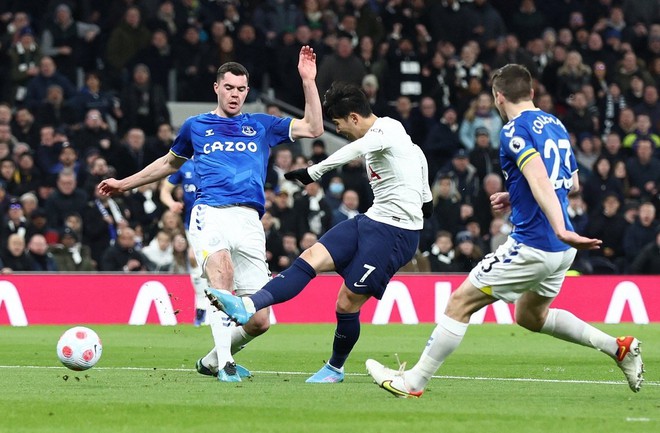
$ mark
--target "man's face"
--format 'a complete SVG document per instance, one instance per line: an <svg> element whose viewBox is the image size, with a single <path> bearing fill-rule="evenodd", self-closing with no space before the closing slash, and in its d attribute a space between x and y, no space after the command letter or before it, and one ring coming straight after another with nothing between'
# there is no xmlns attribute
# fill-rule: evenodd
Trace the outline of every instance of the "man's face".
<svg viewBox="0 0 660 433"><path fill-rule="evenodd" d="M337 133L342 135L351 141L353 141L360 137L358 135L357 122L357 118L355 114L351 114L345 118L340 118L332 119L332 121L335 125Z"/></svg>
<svg viewBox="0 0 660 433"><path fill-rule="evenodd" d="M240 114L243 105L249 90L246 75L237 75L227 72L220 81L214 83L214 90L218 97L219 112L227 117L233 117Z"/></svg>

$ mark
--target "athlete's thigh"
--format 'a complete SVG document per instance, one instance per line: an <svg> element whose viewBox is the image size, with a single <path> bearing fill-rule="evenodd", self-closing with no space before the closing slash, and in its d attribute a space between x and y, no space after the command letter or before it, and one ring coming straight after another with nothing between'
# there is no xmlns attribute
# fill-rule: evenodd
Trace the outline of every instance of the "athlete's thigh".
<svg viewBox="0 0 660 433"><path fill-rule="evenodd" d="M556 264L554 270L540 283L538 288L533 291L544 297L554 298L558 295L565 279L566 274L573 262L577 253L576 249L572 248L563 252L551 253L554 256L552 262Z"/></svg>
<svg viewBox="0 0 660 433"><path fill-rule="evenodd" d="M359 215L355 217L341 222L330 229L329 231L322 235L318 242L324 246L330 255L334 263L335 269L339 274L348 266L355 255L358 247L358 241L359 237L358 228L358 220L363 217Z"/></svg>
<svg viewBox="0 0 660 433"><path fill-rule="evenodd" d="M522 244L509 237L507 241L494 252L485 257L471 271L468 278L473 285L492 297L509 302L515 302L524 292L538 288L540 283L551 273L548 264L548 259L541 251Z"/></svg>
<svg viewBox="0 0 660 433"><path fill-rule="evenodd" d="M254 209L236 206L218 208L206 205L196 205L191 212L191 220L189 228L190 240L197 262L202 266L203 274L206 274L206 266L209 257L218 251L225 250L233 257L233 251L241 238L243 228L247 225L247 221L254 219L258 221L258 214ZM228 266L234 266L233 261Z"/></svg>
<svg viewBox="0 0 660 433"><path fill-rule="evenodd" d="M365 217L357 221L358 233L358 246L348 264L342 268L337 267L337 271L344 279L346 286L356 294L373 296L380 300L392 276L413 257L418 245L419 237L419 232L400 228L374 221Z"/></svg>
<svg viewBox="0 0 660 433"><path fill-rule="evenodd" d="M248 208L240 207L236 215L241 221L240 227L235 227L235 240L232 246L231 254L234 265L234 286L237 296L243 296L253 294L264 286L268 281L270 276L266 260L264 229L257 212Z"/></svg>

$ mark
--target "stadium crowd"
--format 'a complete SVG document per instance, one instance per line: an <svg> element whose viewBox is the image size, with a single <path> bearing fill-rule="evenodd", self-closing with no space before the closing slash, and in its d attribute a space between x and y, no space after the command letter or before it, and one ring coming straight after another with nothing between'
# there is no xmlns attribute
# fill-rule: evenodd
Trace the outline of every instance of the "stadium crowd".
<svg viewBox="0 0 660 433"><path fill-rule="evenodd" d="M571 194L570 214L577 233L604 240L601 250L580 253L573 266L578 272L600 274L660 274L660 102L660 2L653 0L379 0L265 0L249 2L233 0L0 0L0 268L2 273L26 271L124 271L179 272L186 269L186 246L181 214L161 204L159 184L142 187L122 197L104 198L94 187L106 176L121 178L138 171L168 151L176 134L171 124L167 101L215 102L212 86L218 66L227 61L238 61L249 69L252 103L265 94L298 108L304 105L300 78L294 73L301 45L311 45L317 55L319 92L323 93L335 79L359 84L370 99L375 114L399 119L427 157L435 207L433 218L426 220L417 257L403 269L418 272L468 272L482 257L503 243L511 229L506 216L492 214L488 196L503 189L498 148L502 121L494 106L489 84L491 72L508 63L524 64L535 78L535 102L542 110L557 115L567 127L580 170L581 190ZM274 147L267 179L267 211L262 220L267 239L267 259L272 272L281 271L330 227L367 209L373 200L365 166L360 159L306 187L285 180L282 174L328 157L322 137L313 143L311 154L303 154L297 144ZM266 111L277 115L279 107L271 103ZM183 196L179 187L173 197Z"/></svg>

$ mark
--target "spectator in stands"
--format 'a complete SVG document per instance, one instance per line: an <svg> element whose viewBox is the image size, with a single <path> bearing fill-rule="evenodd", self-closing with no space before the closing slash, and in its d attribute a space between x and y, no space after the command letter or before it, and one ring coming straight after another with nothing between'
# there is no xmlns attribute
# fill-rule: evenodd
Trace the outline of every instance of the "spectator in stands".
<svg viewBox="0 0 660 433"><path fill-rule="evenodd" d="M444 273L448 273L459 272L458 265L455 260L455 252L451 233L442 229L437 234L434 242L429 250L423 253L428 260L430 265L431 272Z"/></svg>
<svg viewBox="0 0 660 433"><path fill-rule="evenodd" d="M350 190L344 190L342 196L341 203L338 208L334 209L332 216L332 226L334 226L345 220L353 218L359 214L358 208L359 206L359 197L356 191Z"/></svg>
<svg viewBox="0 0 660 433"><path fill-rule="evenodd" d="M0 229L0 245L4 247L10 235L17 234L23 238L26 237L28 223L24 215L22 205L17 197L10 198L6 214L2 219L2 225Z"/></svg>
<svg viewBox="0 0 660 433"><path fill-rule="evenodd" d="M624 196L623 186L614 176L612 163L606 156L602 155L597 158L593 166L591 173L582 184L582 195L589 210L594 210L598 208L607 194L614 193L622 200Z"/></svg>
<svg viewBox="0 0 660 433"><path fill-rule="evenodd" d="M28 83L39 74L39 63L43 54L35 41L35 36L33 30L29 27L25 27L20 32L20 38L9 49L8 55L9 59L9 72L10 82L7 92L9 97L9 101L19 104L24 102L27 92Z"/></svg>
<svg viewBox="0 0 660 433"><path fill-rule="evenodd" d="M41 48L44 55L53 57L59 71L72 83L76 83L78 79L76 67L81 66L87 69L95 65L94 61L97 57L95 52L100 48L97 38L100 33L100 28L96 24L80 22L73 19L71 8L65 3L61 3L55 9L53 21L46 26L42 33Z"/></svg>
<svg viewBox="0 0 660 433"><path fill-rule="evenodd" d="M13 159L7 157L0 160L0 180L6 184L5 188L9 194L15 196L19 195L17 192L17 183L15 182L16 164Z"/></svg>
<svg viewBox="0 0 660 433"><path fill-rule="evenodd" d="M28 240L27 250L26 254L32 263L33 272L55 272L59 270L53 256L49 251L46 239L42 234L35 234Z"/></svg>
<svg viewBox="0 0 660 433"><path fill-rule="evenodd" d="M91 272L95 270L96 266L91 255L91 250L89 246L80 243L78 235L71 227L65 227L61 232L59 239L59 243L52 246L50 250L57 267L60 272Z"/></svg>
<svg viewBox="0 0 660 433"><path fill-rule="evenodd" d="M116 88L121 87L123 82L128 80L123 79L124 69L128 63L133 57L138 52L149 44L151 37L151 33L143 24L140 9L136 6L131 6L126 9L122 22L112 30L107 43L106 52L106 56L110 85Z"/></svg>
<svg viewBox="0 0 660 433"><path fill-rule="evenodd" d="M611 129L615 132L620 136L622 141L627 135L635 132L636 126L634 111L629 107L625 107L620 110L617 124Z"/></svg>
<svg viewBox="0 0 660 433"><path fill-rule="evenodd" d="M45 99L35 106L36 116L42 124L48 124L66 127L70 127L77 123L77 118L75 110L68 102L64 100L64 93L62 87L56 84L48 86Z"/></svg>
<svg viewBox="0 0 660 433"><path fill-rule="evenodd" d="M623 93L625 94L629 91L633 77L641 78L644 84L651 84L655 82L649 73L641 64L638 60L637 56L632 50L624 53L622 59L619 63L615 77L615 81L619 84Z"/></svg>
<svg viewBox="0 0 660 433"><path fill-rule="evenodd" d="M402 96L408 97L415 104L419 101L422 94L422 78L420 74L424 58L418 51L410 38L404 36L398 37L392 34L389 43L389 49L386 56L386 69L382 80L384 83L383 87L385 99L390 103L395 101ZM395 32L398 27L395 23Z"/></svg>
<svg viewBox="0 0 660 433"><path fill-rule="evenodd" d="M342 196L345 191L345 187L342 180L341 176L335 174L329 179L327 187L323 190L325 191L324 198L332 210L333 208L333 212L338 209L342 202Z"/></svg>
<svg viewBox="0 0 660 433"><path fill-rule="evenodd" d="M586 96L582 90L577 90L570 99L568 111L562 120L568 131L579 137L584 134L595 135L598 131L598 120L597 113L594 113L588 109L588 104Z"/></svg>
<svg viewBox="0 0 660 433"><path fill-rule="evenodd" d="M266 240L266 260L268 264L268 267L271 272L278 272L287 268L290 263L286 256L281 235L278 229L279 221L268 211L266 211L261 220Z"/></svg>
<svg viewBox="0 0 660 433"><path fill-rule="evenodd" d="M279 266L285 268L280 270L287 269L288 265L285 266L286 263L292 263L300 255L301 251L298 245L297 238L293 232L283 232L282 237L282 243L284 251L284 256L279 260Z"/></svg>
<svg viewBox="0 0 660 433"><path fill-rule="evenodd" d="M655 83L651 84L647 84L644 88L642 101L633 107L634 110L637 115L644 114L648 115L650 120L650 129L656 132L660 130L660 107L658 93L658 89Z"/></svg>
<svg viewBox="0 0 660 433"><path fill-rule="evenodd" d="M9 236L5 246L3 246L0 252L0 262L2 265L2 269L0 269L0 274L9 274L15 272L31 272L35 270L32 262L26 253L26 245L24 237L15 233L10 235Z"/></svg>
<svg viewBox="0 0 660 433"><path fill-rule="evenodd" d="M489 143L495 149L499 149L499 135L502 125L502 119L493 106L493 100L490 94L484 92L471 102L469 107L465 114L459 130L459 137L464 148L469 151L473 149L475 144L476 132L478 128L486 128L489 134Z"/></svg>
<svg viewBox="0 0 660 433"><path fill-rule="evenodd" d="M581 180L584 180L592 175L592 170L596 161L600 155L602 144L598 136L587 133L582 133L577 139L577 145L572 146L577 163Z"/></svg>
<svg viewBox="0 0 660 433"><path fill-rule="evenodd" d="M76 95L71 99L70 104L75 111L78 121L85 120L87 115L93 110L97 114L101 116L101 123L104 129L109 129L108 123L117 121L115 120L122 116L120 105L120 101L115 90L105 89L101 80L100 74L94 71L90 71L85 74L84 85Z"/></svg>
<svg viewBox="0 0 660 433"><path fill-rule="evenodd" d="M84 177L82 188L89 197L93 197L95 188L100 182L102 180L111 176L111 171L106 159L99 155L93 159Z"/></svg>
<svg viewBox="0 0 660 433"><path fill-rule="evenodd" d="M206 48L200 39L200 31L195 25L189 25L183 30L182 39L175 47L175 65L177 73L177 91L176 100L181 101L206 101L208 98L208 90L205 82L202 78L202 70L201 72L203 54Z"/></svg>
<svg viewBox="0 0 660 433"><path fill-rule="evenodd" d="M133 69L132 78L131 82L123 88L120 98L121 102L122 116L120 120L120 131L123 133L132 128L139 128L143 130L145 134L151 136L156 133L158 125L165 123L170 123L170 115L169 110L166 104L166 95L164 89L159 85L151 81L149 67L143 64L137 64Z"/></svg>
<svg viewBox="0 0 660 433"><path fill-rule="evenodd" d="M517 11L512 14L509 25L511 31L518 35L523 45L524 45L530 40L541 36L542 31L546 28L548 22L546 17L536 8L536 2L533 0L522 0Z"/></svg>
<svg viewBox="0 0 660 433"><path fill-rule="evenodd" d="M153 265L143 253L136 249L135 230L127 226L121 229L118 233L116 243L103 251L99 269L102 271L109 272L135 272L148 271L153 269Z"/></svg>
<svg viewBox="0 0 660 433"><path fill-rule="evenodd" d="M415 144L421 145L426 141L429 131L433 129L439 122L439 118L436 105L434 99L428 96L422 96L419 101L418 107L413 109L411 115L411 138Z"/></svg>
<svg viewBox="0 0 660 433"><path fill-rule="evenodd" d="M158 191L158 182L141 186L124 197L125 205L131 217L131 223L139 225L150 240L151 236L157 232L159 220L163 216L164 207L160 201Z"/></svg>
<svg viewBox="0 0 660 433"><path fill-rule="evenodd" d="M71 169L67 168L59 172L56 183L56 188L46 201L45 208L50 226L55 229L61 229L64 224L64 216L69 213L76 212L82 214L87 204L88 197L84 191L77 187L76 173Z"/></svg>
<svg viewBox="0 0 660 433"><path fill-rule="evenodd" d="M483 187L480 190L474 204L474 209L475 219L479 224L479 226L485 228L490 227L491 222L495 215L492 210L490 203L490 197L495 193L504 191L504 187L502 178L499 171L497 172L490 172L483 178L482 183Z"/></svg>
<svg viewBox="0 0 660 433"><path fill-rule="evenodd" d="M313 232L319 237L330 229L332 225L333 211L325 199L321 185L317 182L312 182L306 185L299 197L294 200L293 211L297 218L296 225L296 234L299 239L302 239L303 234L307 232Z"/></svg>
<svg viewBox="0 0 660 433"><path fill-rule="evenodd" d="M252 22L255 26L265 37L267 46L273 46L277 43L277 39L286 28L292 29L305 22L304 15L295 2L291 0L266 0L258 5L254 10Z"/></svg>
<svg viewBox="0 0 660 433"><path fill-rule="evenodd" d="M366 70L362 62L353 52L353 48L350 35L343 33L338 33L334 53L328 55L323 58L319 66L317 81L319 92L322 96L328 88L329 89L331 83L337 80L352 83L360 86L364 77L366 74Z"/></svg>
<svg viewBox="0 0 660 433"><path fill-rule="evenodd" d="M644 202L639 205L638 212L638 216L631 225L627 226L623 239L623 245L627 262L630 266L635 258L643 248L647 244L654 241L656 232L660 226L660 224L656 218L656 209L652 202Z"/></svg>
<svg viewBox="0 0 660 433"><path fill-rule="evenodd" d="M589 237L594 237L603 240L600 250L590 250L590 263L594 273L599 274L614 274L622 272L625 259L625 255L623 247L623 238L625 230L628 225L620 212L621 204L620 198L614 193L607 193L602 202L602 207L593 210L589 217L589 223L585 235Z"/></svg>
<svg viewBox="0 0 660 433"><path fill-rule="evenodd" d="M623 138L622 143L624 149L627 149L627 153L633 154L635 150L634 146L640 138L649 139L653 144L654 149L660 149L660 136L653 130L649 115L645 113L638 113L635 122L636 127L634 132L628 134Z"/></svg>
<svg viewBox="0 0 660 433"><path fill-rule="evenodd" d="M456 236L455 249L456 253L454 258L454 262L456 265L456 271L466 273L470 272L475 265L483 258L483 252L479 247L475 245L475 241L470 232L466 230L467 231L460 231Z"/></svg>
<svg viewBox="0 0 660 433"><path fill-rule="evenodd" d="M272 206L270 209L271 214L279 221L280 225L279 231L282 233L293 233L295 238L296 222L297 217L292 208L290 202L290 195L288 191L281 189L276 192ZM297 255L293 258L297 257Z"/></svg>
<svg viewBox="0 0 660 433"><path fill-rule="evenodd" d="M660 274L660 229L656 231L654 240L646 245L638 254L630 267L630 273L635 274L656 275Z"/></svg>
<svg viewBox="0 0 660 433"><path fill-rule="evenodd" d="M146 66L150 72L150 80L152 84L156 85L162 89L166 99L170 96L174 97L174 95L169 95L169 84L170 72L174 71L175 61L167 30L161 29L155 29L151 35L151 41L149 45L137 52L133 58L127 63L127 68L132 69L138 64L142 64ZM186 56L190 55L186 52Z"/></svg>
<svg viewBox="0 0 660 433"><path fill-rule="evenodd" d="M37 208L31 212L31 213L28 225L27 227L26 238L30 238L36 234L40 234L44 236L49 244L57 242L58 231L49 227L49 224L46 211L42 208Z"/></svg>
<svg viewBox="0 0 660 433"><path fill-rule="evenodd" d="M501 169L499 155L499 149L493 147L490 143L490 131L485 127L478 127L475 131L475 136L474 140L475 144L473 148L469 153L469 161L471 165L475 167L480 182L484 180L487 175L491 173L500 173Z"/></svg>
<svg viewBox="0 0 660 433"><path fill-rule="evenodd" d="M68 142L64 142L59 146L60 150L59 154L58 161L53 167L53 172L58 173L65 169L72 170L76 175L77 179L79 179L82 187L85 173L78 158L78 154L75 148Z"/></svg>
<svg viewBox="0 0 660 433"><path fill-rule="evenodd" d="M459 149L454 155L449 166L445 170L446 174L450 177L457 189L461 195L461 203L473 204L478 194L480 187L476 168L470 164L468 152L464 149Z"/></svg>
<svg viewBox="0 0 660 433"><path fill-rule="evenodd" d="M23 208L23 212L28 222L33 212L38 208L39 204L37 196L32 192L25 192L18 198Z"/></svg>
<svg viewBox="0 0 660 433"><path fill-rule="evenodd" d="M447 231L453 234L458 232L460 225L460 215L461 197L451 177L446 173L440 173L432 186L432 191L434 195L434 209L432 218L436 220L437 229Z"/></svg>
<svg viewBox="0 0 660 433"><path fill-rule="evenodd" d="M39 74L35 76L28 82L26 91L25 102L30 108L35 109L46 99L49 87L53 85L57 85L61 87L65 100L69 100L77 93L74 84L65 76L58 72L54 61L51 57L45 56L39 60Z"/></svg>
<svg viewBox="0 0 660 433"><path fill-rule="evenodd" d="M647 138L640 138L633 147L636 147L635 156L628 159L626 166L630 187L629 193L630 197L638 199L654 198L658 192L658 187L660 184L660 160L653 157L654 147L652 141Z"/></svg>
<svg viewBox="0 0 660 433"><path fill-rule="evenodd" d="M156 235L148 244L140 250L149 260L153 265L152 272L170 272L173 264L174 259L173 255L172 236L170 233L163 230L159 230Z"/></svg>
<svg viewBox="0 0 660 433"><path fill-rule="evenodd" d="M422 79L422 93L431 97L435 100L437 107L443 110L456 103L455 90L453 84L455 81L454 72L454 68L447 63L447 61L441 51L438 49L430 56L430 60L423 66L421 71Z"/></svg>
<svg viewBox="0 0 660 433"><path fill-rule="evenodd" d="M116 137L110 130L99 109L91 109L84 115L84 122L79 130L74 133L71 138L71 142L79 153L81 155L85 155L93 148L108 157L111 150L118 145ZM115 159L115 162L126 161L120 158Z"/></svg>
<svg viewBox="0 0 660 433"><path fill-rule="evenodd" d="M122 144L128 151L129 159L124 161L120 167L115 167L120 176L124 173L134 173L145 167L164 154L163 149L159 149L155 148L156 144L154 140L147 141L145 131L137 127L133 127L126 132L124 140Z"/></svg>

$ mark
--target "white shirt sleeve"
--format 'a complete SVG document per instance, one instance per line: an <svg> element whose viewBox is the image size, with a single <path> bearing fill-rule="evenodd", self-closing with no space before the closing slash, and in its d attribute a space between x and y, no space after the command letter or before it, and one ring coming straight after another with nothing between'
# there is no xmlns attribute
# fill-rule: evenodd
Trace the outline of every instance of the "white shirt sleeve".
<svg viewBox="0 0 660 433"><path fill-rule="evenodd" d="M308 167L308 172L312 179L317 180L321 178L323 174L333 169L346 164L351 161L370 152L375 152L383 149L383 143L379 136L370 130L365 136L348 144L341 148L319 163Z"/></svg>

